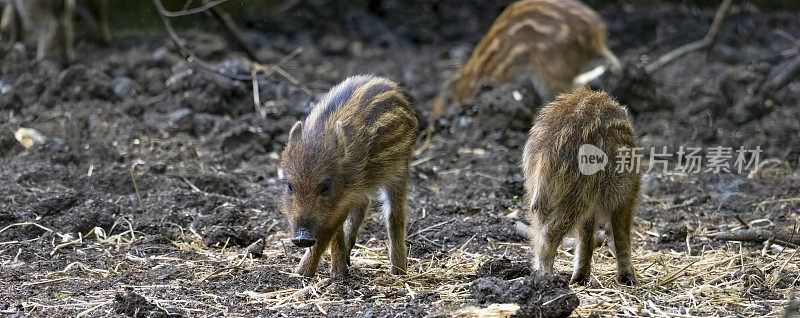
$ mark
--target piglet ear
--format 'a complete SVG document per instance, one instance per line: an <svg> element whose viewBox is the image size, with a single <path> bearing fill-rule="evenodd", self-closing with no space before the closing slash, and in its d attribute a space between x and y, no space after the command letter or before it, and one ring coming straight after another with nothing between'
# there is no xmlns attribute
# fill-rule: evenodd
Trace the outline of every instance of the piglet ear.
<svg viewBox="0 0 800 318"><path fill-rule="evenodd" d="M288 144L290 145L295 144L299 142L302 136L302 131L303 125L301 121L297 121L292 127L289 134Z"/></svg>

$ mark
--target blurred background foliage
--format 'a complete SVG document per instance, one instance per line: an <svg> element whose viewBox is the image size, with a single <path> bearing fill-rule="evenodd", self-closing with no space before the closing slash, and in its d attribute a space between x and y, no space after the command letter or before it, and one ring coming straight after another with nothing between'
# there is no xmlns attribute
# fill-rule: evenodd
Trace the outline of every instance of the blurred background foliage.
<svg viewBox="0 0 800 318"><path fill-rule="evenodd" d="M445 25L457 24L460 19L477 20L479 26L486 29L503 8L513 1L507 0L356 0L349 1L318 0L231 0L221 5L243 28L252 28L269 33L282 33L303 28L315 33L330 33L380 37L382 30L391 29L415 42L429 42L452 39L473 31L481 34L480 30L443 30ZM111 0L109 13L111 28L117 36L160 34L165 33L150 0ZM588 5L598 7L605 3L614 3L622 6L633 3L652 5L682 5L688 8L708 8L718 6L720 1L698 0L611 0L585 0ZM735 1L737 5L753 5L763 10L776 10L795 11L800 15L800 0L757 0L753 1ZM208 13L171 19L178 29L196 28L216 28L214 22ZM180 10L187 1L183 0L161 0L168 10ZM375 25L371 30L356 30L364 23L353 23L357 19L368 19ZM462 10L468 6L473 10Z"/></svg>

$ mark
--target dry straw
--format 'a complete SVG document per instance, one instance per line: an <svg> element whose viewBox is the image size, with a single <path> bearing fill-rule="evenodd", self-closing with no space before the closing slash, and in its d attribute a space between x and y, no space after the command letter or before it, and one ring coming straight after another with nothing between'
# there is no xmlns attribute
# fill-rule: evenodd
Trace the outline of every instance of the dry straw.
<svg viewBox="0 0 800 318"><path fill-rule="evenodd" d="M213 314L232 315L242 308L228 308L221 300L232 296L241 299L240 305L276 311L304 308L326 314L330 309L345 303L393 303L410 301L423 293L438 295L438 300L429 304L431 310L457 316L484 316L503 317L516 310L514 304L496 304L478 307L471 303L469 287L479 266L492 255L470 252L469 246L472 238L451 249L426 258L410 258L410 273L406 276L390 276L385 242L373 239L353 249L352 262L359 280L375 291L369 298L346 299L332 287L336 285L324 272L311 279L301 279L306 285L297 287L273 286L276 290L268 291L251 289L231 290L224 296L202 288L204 283L230 280L243 271L253 271L269 267L278 269L279 275L290 276L296 261L274 262L279 258L286 260L287 252L281 244L268 244L261 258L254 258L226 245L222 248L206 246L196 232L189 228L173 243L176 249L185 252L143 257L130 253L118 254L105 267L74 261L58 271L34 274L24 285L91 286L93 281L116 277L126 271L143 272L166 266L178 267L192 274L192 278L175 279L156 284L121 285L107 290L86 289L80 294L65 291L50 298L32 297L21 304L25 311L33 315L54 310L70 310L83 317L113 312L114 297L129 288L166 312L194 315ZM604 246L595 253L592 280L588 287L571 286L581 302L574 315L680 317L747 316L781 316L798 284L800 256L797 249L770 249L746 248L738 243L723 244L718 248L689 253L667 250L653 251L643 243L651 233L640 227L635 236L638 248L633 255L640 285L629 287L616 283L616 262ZM108 233L97 227L85 235L74 236L57 233L62 242L53 242L53 254L83 253L89 248L110 253L127 250L141 235L133 231L128 220L120 219ZM557 271L570 271L572 254L562 249L556 263ZM0 254L2 266L11 266L18 261L13 252ZM529 246L525 244L507 244L508 248L525 250L517 255L526 255ZM190 294L174 292L191 285L198 291ZM764 290L782 295L777 298L763 295ZM11 252L16 241L0 246ZM35 224L16 224L12 226L39 226Z"/></svg>

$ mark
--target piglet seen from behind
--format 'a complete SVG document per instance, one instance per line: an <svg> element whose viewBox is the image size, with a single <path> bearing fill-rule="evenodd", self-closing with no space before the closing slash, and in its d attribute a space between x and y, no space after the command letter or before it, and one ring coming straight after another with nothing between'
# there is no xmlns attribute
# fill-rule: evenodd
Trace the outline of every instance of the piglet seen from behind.
<svg viewBox="0 0 800 318"><path fill-rule="evenodd" d="M613 244L618 267L618 278L623 283L631 285L636 283L632 261L630 235L634 209L640 190L640 175L638 167L630 166L617 169L612 165L596 165L594 170L592 163L622 163L626 157L625 153L636 147L636 137L627 109L605 93L585 88L560 95L552 102L542 108L525 146L522 165L525 175L525 188L531 209L528 216L533 228L532 239L534 247L534 269L552 273L558 246L564 236L571 231L577 232L578 241L576 250L572 282L583 284L589 282L596 225L610 223L613 236ZM587 161L588 153L604 159L598 161Z"/></svg>

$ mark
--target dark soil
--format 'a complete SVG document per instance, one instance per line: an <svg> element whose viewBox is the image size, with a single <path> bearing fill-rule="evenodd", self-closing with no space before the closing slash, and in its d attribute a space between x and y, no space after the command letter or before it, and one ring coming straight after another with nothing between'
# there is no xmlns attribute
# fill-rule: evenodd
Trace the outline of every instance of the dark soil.
<svg viewBox="0 0 800 318"><path fill-rule="evenodd" d="M561 275L554 276L541 273L532 274L528 262L514 263L511 259L502 258L486 262L477 271L478 278L472 282L470 290L475 301L480 304L501 303L518 303L521 307L517 313L519 317L568 317L579 304L579 299L568 287L569 276Z"/></svg>
<svg viewBox="0 0 800 318"><path fill-rule="evenodd" d="M511 283L502 279L494 277L485 277L479 278L472 282L471 291L475 301L481 304L494 303L519 303L521 308L516 314L520 317L568 317L579 304L579 298L572 293L568 286L569 278L564 275L555 276L537 273L536 275L522 277L522 279Z"/></svg>
<svg viewBox="0 0 800 318"><path fill-rule="evenodd" d="M134 292L129 290L124 294L117 294L114 299L114 303L113 307L116 314L132 317L170 317L167 313L153 304L147 301L143 296L139 295Z"/></svg>
<svg viewBox="0 0 800 318"><path fill-rule="evenodd" d="M354 266L349 281L332 283L316 292L337 301L330 304L269 308L276 304L251 302L244 292L268 293L300 288L317 282L288 275L303 251L280 243L288 226L277 208L283 190L277 167L289 130L331 86L351 75L371 72L399 82L424 118L441 84L466 57L503 5L487 2L384 1L380 6L326 7L314 0L289 9L289 15L267 19L245 14L241 24L265 61L275 62L299 46L304 52L284 66L313 96L276 74L260 82L260 100L267 106L263 119L253 106L252 85L189 67L165 36L121 37L110 48L79 41L77 62L68 66L34 59L34 48L6 44L0 52L0 285L0 313L69 317L99 305L92 314L160 317L178 315L304 316L314 315L382 317L419 316L462 304L442 301L442 296L429 290L412 294L401 284L386 291L367 279L386 264ZM735 5L716 45L709 51L692 53L649 76L637 68L674 48L703 36L715 10L676 4L641 5L624 2L594 5L608 23L610 47L629 66L624 77L604 76L594 85L608 90L631 109L642 147L761 147L761 159L773 158L781 162L756 174L647 172L643 176L643 197L637 209L637 224L656 234L634 237L636 249L686 251L727 246L700 236L704 231L725 230L758 219L768 219L780 228L791 228L799 219L800 201L774 202L755 208L760 201L800 197L800 78L769 96L761 112L732 108L800 52L800 17L795 10L761 9L747 2ZM441 260L459 248L486 256L485 264L475 273L453 279L472 286L465 303L519 302L522 316L566 316L579 304L563 273L552 278L529 272L527 242L515 232L514 223L524 207L520 155L539 103L527 83L484 84L472 103L449 109L443 118L429 122L435 131L410 171L408 233L434 227L409 238L412 269L430 260ZM242 53L225 41L218 29L180 32L196 53L228 70L247 71ZM744 272L730 277L748 276L766 313L788 296L768 291L763 272ZM386 246L384 224L376 215L366 223L358 242L373 248ZM48 141L25 150L12 136L19 127L36 128ZM789 272L779 282L784 289L798 285ZM732 304L726 315L750 315ZM761 243L745 243L743 248L759 252ZM254 256L242 266L236 265L246 252ZM319 272L326 277L329 263L323 260Z"/></svg>

